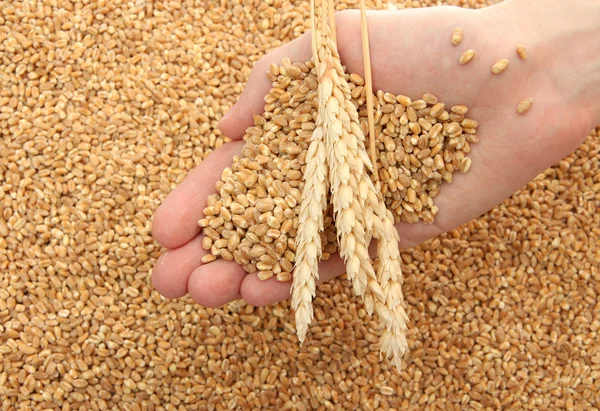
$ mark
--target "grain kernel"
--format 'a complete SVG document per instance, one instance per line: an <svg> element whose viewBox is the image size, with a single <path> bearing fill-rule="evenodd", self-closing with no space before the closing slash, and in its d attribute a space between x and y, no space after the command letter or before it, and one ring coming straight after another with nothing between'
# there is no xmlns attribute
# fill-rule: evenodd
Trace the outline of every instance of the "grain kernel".
<svg viewBox="0 0 600 411"><path fill-rule="evenodd" d="M517 45L516 50L518 57L522 60L527 60L528 58L528 53L524 45Z"/></svg>
<svg viewBox="0 0 600 411"><path fill-rule="evenodd" d="M518 114L523 114L529 110L530 110L533 104L534 100L531 98L526 98L518 104L517 109Z"/></svg>
<svg viewBox="0 0 600 411"><path fill-rule="evenodd" d="M360 76L357 74L353 73L351 74L350 75L350 81L353 83L358 86L362 86L366 83L364 83L364 79Z"/></svg>
<svg viewBox="0 0 600 411"><path fill-rule="evenodd" d="M392 396L395 392L393 388L388 386L383 386L385 387L381 387L380 392L382 395L387 396Z"/></svg>
<svg viewBox="0 0 600 411"><path fill-rule="evenodd" d="M501 73L502 72L507 68L509 63L507 59L501 59L494 64L491 69L492 73L497 74Z"/></svg>
<svg viewBox="0 0 600 411"><path fill-rule="evenodd" d="M216 256L212 254L207 254L201 258L201 262L204 264L207 264L216 260Z"/></svg>
<svg viewBox="0 0 600 411"><path fill-rule="evenodd" d="M460 123L460 125L464 128L470 128L474 129L478 127L478 122L474 120L468 118L464 118Z"/></svg>
<svg viewBox="0 0 600 411"><path fill-rule="evenodd" d="M466 64L471 61L474 57L475 55L475 51L471 49L469 49L462 53L459 59L459 63L462 65Z"/></svg>
<svg viewBox="0 0 600 411"><path fill-rule="evenodd" d="M456 105L451 108L452 113L458 114L460 115L464 115L467 113L468 109L466 106L462 105Z"/></svg>
<svg viewBox="0 0 600 411"><path fill-rule="evenodd" d="M460 45L463 39L463 35L464 33L462 28L457 28L452 32L451 42L453 46L457 46Z"/></svg>
<svg viewBox="0 0 600 411"><path fill-rule="evenodd" d="M437 103L431 107L430 114L431 117L438 117L445 109L445 104L440 102L441 103Z"/></svg>
<svg viewBox="0 0 600 411"><path fill-rule="evenodd" d="M258 273L258 277L259 279L264 281L269 279L274 276L272 275L274 274L272 270L268 270L264 271L259 271Z"/></svg>
<svg viewBox="0 0 600 411"><path fill-rule="evenodd" d="M464 173L468 172L471 166L472 161L469 157L465 157L467 158L462 159L459 167L461 172Z"/></svg>
<svg viewBox="0 0 600 411"><path fill-rule="evenodd" d="M430 93L425 93L422 97L423 100L429 105L433 105L439 102L436 96Z"/></svg>
<svg viewBox="0 0 600 411"><path fill-rule="evenodd" d="M412 101L409 97L402 95L398 95L397 97L397 101L403 106L407 108L411 106L412 102Z"/></svg>

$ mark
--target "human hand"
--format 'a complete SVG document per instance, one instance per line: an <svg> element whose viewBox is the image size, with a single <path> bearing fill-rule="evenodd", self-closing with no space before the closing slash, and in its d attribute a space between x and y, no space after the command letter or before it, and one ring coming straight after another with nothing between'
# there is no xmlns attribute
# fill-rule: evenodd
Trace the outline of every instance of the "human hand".
<svg viewBox="0 0 600 411"><path fill-rule="evenodd" d="M504 200L546 168L574 150L600 118L597 72L593 62L587 62L573 47L573 42L587 39L585 30L562 36L553 30L552 46L544 35L547 23L534 6L520 8L520 0L513 0L494 7L477 11L454 8L437 8L368 13L374 88L416 98L427 92L434 94L447 105L464 104L470 107L469 117L478 121L480 141L470 153L473 162L470 173L456 176L451 185L444 185L436 201L439 211L434 224L398 224L402 248L414 246L479 216ZM153 282L156 289L165 296L175 298L188 294L203 306L216 307L241 297L253 305L266 305L289 297L290 283L280 283L274 278L263 282L254 274L248 275L237 263L220 260L202 266L201 259L207 252L201 246L202 235L197 223L223 169L231 164L232 156L240 152L245 129L253 124L252 115L263 111L263 99L271 85L264 75L271 62L280 63L284 57L303 62L310 59L310 36L306 35L276 50L258 62L238 103L222 121L221 130L234 140L215 151L170 194L156 213L153 224L153 234L156 240L169 250L159 260L153 270ZM363 73L359 13L352 11L337 14L338 41L341 57L349 72ZM340 258L336 256L320 265L321 280L325 281L344 272L344 266ZM535 99L534 107L523 116L516 113L516 105L527 96ZM510 61L509 69L499 75L490 74L491 65L502 57ZM465 34L463 42L458 48L450 45L450 36L455 27L463 27ZM458 58L465 49L474 49L478 54L465 66L458 65ZM522 61L516 57L515 46L524 43L530 51L530 60ZM587 82L596 72L596 82L585 85L571 75L574 67ZM592 41L587 45L592 56L600 55L597 45ZM588 13L580 18L586 22Z"/></svg>

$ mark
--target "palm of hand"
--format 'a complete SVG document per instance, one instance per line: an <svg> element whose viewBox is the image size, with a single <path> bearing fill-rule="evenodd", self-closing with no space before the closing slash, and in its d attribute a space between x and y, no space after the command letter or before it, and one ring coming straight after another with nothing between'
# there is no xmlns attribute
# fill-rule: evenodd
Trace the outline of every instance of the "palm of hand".
<svg viewBox="0 0 600 411"><path fill-rule="evenodd" d="M427 92L434 94L447 105L464 104L471 107L468 116L478 121L480 140L471 153L473 165L469 174L457 176L451 185L445 185L436 201L440 211L433 225L399 223L402 248L415 245L477 217L502 201L529 181L545 168L575 149L593 126L593 121L572 122L566 116L563 94L557 88L547 86L549 79L535 69L535 59L519 61L515 52L516 44L527 41L517 30L500 32L499 28L511 28L502 22L502 14L491 9L487 13L453 8L438 8L405 11L400 13L377 12L369 15L371 53L375 88L415 97ZM153 271L153 282L158 291L170 298L181 297L188 293L200 304L214 308L241 297L253 305L263 305L289 298L290 283L280 283L273 279L261 282L256 275L249 275L234 262L219 260L203 266L200 259L207 253L201 246L201 236L197 223L223 169L231 164L232 157L240 151L243 141L233 141L216 150L171 193L156 213L153 224L153 234L158 242L169 250L158 261ZM252 121L252 113L260 113L269 84L264 75L270 63L289 57L296 61L307 61L310 57L309 37L305 35L262 59L255 68L240 102L222 124L224 134L239 139ZM343 62L350 72L363 73L358 13L351 12L338 15L338 41ZM339 256L321 264L321 280L327 280L345 272ZM516 114L516 105L526 97L533 97L536 102L530 112L522 116ZM493 75L490 71L491 65L501 58L509 58L510 66L503 74ZM465 31L464 42L456 48L450 44L450 36L454 28L461 26ZM457 59L465 49L476 49L477 56L468 65L460 66Z"/></svg>

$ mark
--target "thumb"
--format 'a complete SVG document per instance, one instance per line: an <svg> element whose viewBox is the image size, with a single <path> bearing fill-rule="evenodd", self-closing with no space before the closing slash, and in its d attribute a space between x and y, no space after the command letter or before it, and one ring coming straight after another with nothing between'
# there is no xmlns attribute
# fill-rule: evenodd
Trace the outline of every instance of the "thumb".
<svg viewBox="0 0 600 411"><path fill-rule="evenodd" d="M266 75L272 63L280 64L283 58L288 58L293 62L305 62L311 59L310 32L308 32L293 41L282 46L264 56L257 62L253 68L246 85L237 103L224 115L219 124L219 128L224 135L234 140L242 138L247 128L253 125L253 114L263 114L265 104L264 99L272 86Z"/></svg>

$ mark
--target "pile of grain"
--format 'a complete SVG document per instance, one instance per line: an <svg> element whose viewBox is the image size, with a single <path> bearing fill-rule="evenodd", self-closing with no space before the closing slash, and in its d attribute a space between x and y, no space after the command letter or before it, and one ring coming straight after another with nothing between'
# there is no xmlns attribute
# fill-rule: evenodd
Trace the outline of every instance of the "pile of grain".
<svg viewBox="0 0 600 411"><path fill-rule="evenodd" d="M414 249L403 251L406 299L412 323L409 338L411 353L401 375L378 359L376 323L362 310L347 281L340 278L318 288L311 338L299 348L288 302L262 309L237 302L220 309L203 309L188 299L172 301L161 298L149 284L149 272L160 251L150 237L151 215L166 195L199 160L224 141L215 124L241 92L245 76L261 54L307 30L308 4L277 1L237 4L211 1L194 4L179 2L74 2L60 0L47 3L0 1L0 349L0 396L2 409L102 410L307 409L362 409L434 408L591 409L599 407L600 371L599 245L600 241L600 128L574 153L485 216ZM400 1L399 6L419 6L415 1ZM475 8L484 3L455 1Z"/></svg>
<svg viewBox="0 0 600 411"><path fill-rule="evenodd" d="M241 264L248 273L258 272L260 279L266 280L275 275L279 281L289 281L295 258L295 242L308 143L314 129L317 112L317 83L313 62L292 64L285 58L281 67L273 64L268 74L273 87L265 99L265 114L254 118L255 126L248 129L244 137L246 143L241 156L234 159L232 166L225 169L216 187L216 194L209 197L203 218L199 222L204 234L203 247L211 252L202 259L205 264L219 257ZM468 110L467 106L458 105L446 110L445 104L429 93L414 102L409 97L380 91L374 100L374 117L377 142L378 177L386 204L398 221L431 223L438 212L433 200L439 193L443 181L451 183L453 171L467 172L472 162L468 155L472 144L478 141L477 122L464 116ZM360 111L363 130L367 130L366 92L363 79L357 74L345 75L352 92L353 102ZM332 212L331 207L325 219L325 228L321 236L324 261L337 250L336 232L332 224Z"/></svg>

